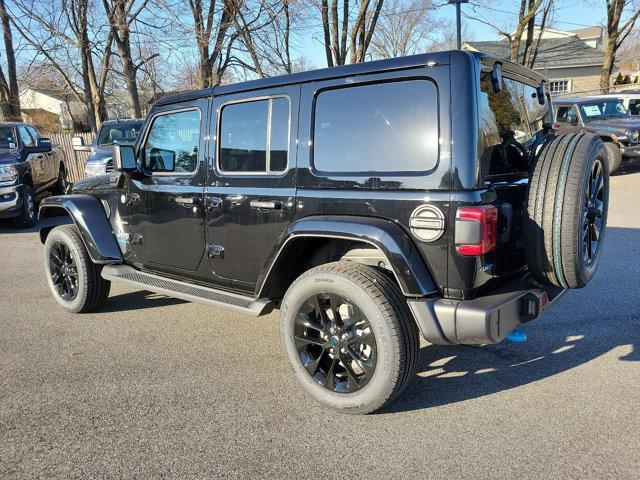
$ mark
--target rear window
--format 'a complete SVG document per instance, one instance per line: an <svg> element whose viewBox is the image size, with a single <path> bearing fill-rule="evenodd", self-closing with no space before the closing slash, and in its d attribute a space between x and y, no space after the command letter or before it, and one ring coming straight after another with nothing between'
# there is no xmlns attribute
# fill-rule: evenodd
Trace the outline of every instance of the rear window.
<svg viewBox="0 0 640 480"><path fill-rule="evenodd" d="M432 81L419 79L378 84L370 84L323 91L317 96L315 104L313 162L315 170L323 172L353 173L378 172L422 172L430 170L436 166L438 158L438 123L437 90Z"/></svg>
<svg viewBox="0 0 640 480"><path fill-rule="evenodd" d="M493 90L489 74L483 73L481 79L481 90L479 98L479 139L480 173L482 179L508 174L528 174L530 154L544 128L544 123L550 121L548 101L541 105L538 100L536 88L505 77L502 90L497 93Z"/></svg>

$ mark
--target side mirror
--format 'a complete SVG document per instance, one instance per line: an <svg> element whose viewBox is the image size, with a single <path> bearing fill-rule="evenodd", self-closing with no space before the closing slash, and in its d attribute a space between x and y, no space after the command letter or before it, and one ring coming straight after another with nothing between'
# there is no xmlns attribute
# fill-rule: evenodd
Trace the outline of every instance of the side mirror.
<svg viewBox="0 0 640 480"><path fill-rule="evenodd" d="M546 101L546 92L545 83L542 83L537 87L536 92L537 97L539 105L544 105Z"/></svg>
<svg viewBox="0 0 640 480"><path fill-rule="evenodd" d="M494 93L499 93L503 88L502 65L503 64L499 62L495 62L491 74L491 80Z"/></svg>
<svg viewBox="0 0 640 480"><path fill-rule="evenodd" d="M571 116L570 119L570 123L575 126L578 125L578 120L577 116Z"/></svg>
<svg viewBox="0 0 640 480"><path fill-rule="evenodd" d="M45 153L47 152L51 152L52 148L52 141L48 138L44 137L40 137L36 139L36 151Z"/></svg>
<svg viewBox="0 0 640 480"><path fill-rule="evenodd" d="M91 146L87 145L85 145L84 138L80 136L73 136L72 139L72 147L74 151L91 151Z"/></svg>
<svg viewBox="0 0 640 480"><path fill-rule="evenodd" d="M127 145L114 145L112 154L114 170L122 172L135 172L139 171L138 165L133 146Z"/></svg>

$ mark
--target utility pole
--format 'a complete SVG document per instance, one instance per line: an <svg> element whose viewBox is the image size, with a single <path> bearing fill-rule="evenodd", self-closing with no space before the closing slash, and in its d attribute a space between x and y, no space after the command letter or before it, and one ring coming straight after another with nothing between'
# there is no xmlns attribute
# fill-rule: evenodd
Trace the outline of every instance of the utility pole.
<svg viewBox="0 0 640 480"><path fill-rule="evenodd" d="M448 4L455 4L456 8L456 18L457 40L457 49L461 49L461 45L462 41L461 36L461 3L469 3L469 0L448 0Z"/></svg>

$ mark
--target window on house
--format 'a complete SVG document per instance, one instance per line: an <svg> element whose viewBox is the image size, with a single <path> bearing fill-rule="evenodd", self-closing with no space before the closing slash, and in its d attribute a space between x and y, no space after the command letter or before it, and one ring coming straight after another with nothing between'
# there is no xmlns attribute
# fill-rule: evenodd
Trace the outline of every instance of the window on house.
<svg viewBox="0 0 640 480"><path fill-rule="evenodd" d="M570 92L570 80L554 80L549 82L549 90L551 94L567 93Z"/></svg>
<svg viewBox="0 0 640 480"><path fill-rule="evenodd" d="M286 170L288 161L289 139L289 98L277 97L269 99L230 104L223 107L221 116L219 162L218 167L222 172L239 173L258 173L281 172Z"/></svg>

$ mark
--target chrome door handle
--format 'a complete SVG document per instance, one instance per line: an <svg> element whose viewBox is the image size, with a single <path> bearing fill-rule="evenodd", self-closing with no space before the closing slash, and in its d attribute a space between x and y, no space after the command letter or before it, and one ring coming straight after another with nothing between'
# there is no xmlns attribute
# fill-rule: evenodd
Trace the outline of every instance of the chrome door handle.
<svg viewBox="0 0 640 480"><path fill-rule="evenodd" d="M249 205L253 208L260 209L282 209L282 202L275 200L266 201L256 200L251 200Z"/></svg>
<svg viewBox="0 0 640 480"><path fill-rule="evenodd" d="M175 202L179 204L189 206L197 205L201 202L199 197L175 197Z"/></svg>
<svg viewBox="0 0 640 480"><path fill-rule="evenodd" d="M220 209L222 208L223 202L221 198L220 197L216 197L206 196L205 198L205 202L207 210L211 210Z"/></svg>

